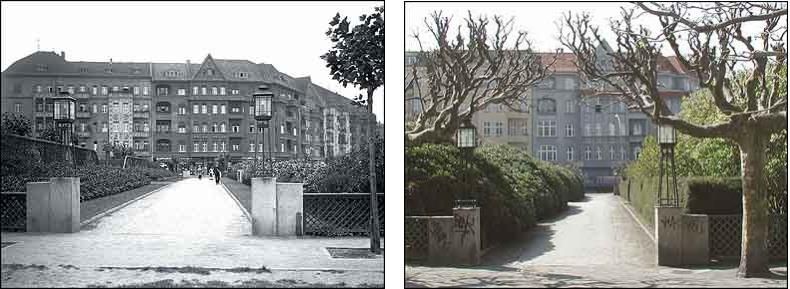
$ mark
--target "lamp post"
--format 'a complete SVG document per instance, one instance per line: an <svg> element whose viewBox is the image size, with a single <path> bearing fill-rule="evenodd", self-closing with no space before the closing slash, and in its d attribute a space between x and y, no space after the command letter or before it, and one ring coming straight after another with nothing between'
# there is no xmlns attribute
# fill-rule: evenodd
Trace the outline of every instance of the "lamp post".
<svg viewBox="0 0 790 289"><path fill-rule="evenodd" d="M459 126L456 133L456 144L463 156L463 167L465 172L468 168L469 158L477 145L476 136L476 128L472 123L470 118L466 118ZM473 207L477 206L477 199L470 199L471 194L467 193L467 199L456 200L455 207ZM468 176L464 174L465 179ZM464 179L465 182L469 180Z"/></svg>
<svg viewBox="0 0 790 289"><path fill-rule="evenodd" d="M677 189L676 172L674 158L674 149L676 142L676 134L675 130L672 126L664 124L659 124L657 130L657 136L660 147L659 180L657 198L658 206L675 207L679 207L679 199Z"/></svg>
<svg viewBox="0 0 790 289"><path fill-rule="evenodd" d="M254 109L255 119L257 122L257 126L258 134L262 134L261 132L261 128L269 128L269 121L272 117L272 101L274 94L270 91L268 86L264 85L260 85L255 93L253 93ZM259 149L261 152L261 160L263 157L263 150ZM260 140L258 143L261 144Z"/></svg>
<svg viewBox="0 0 790 289"><path fill-rule="evenodd" d="M75 119L75 98L71 97L69 91L65 90L60 91L59 95L53 98L53 116L56 126L59 130L62 144L71 146L72 150L72 163L74 168L76 168L76 153L73 145L71 141L72 137L73 123Z"/></svg>

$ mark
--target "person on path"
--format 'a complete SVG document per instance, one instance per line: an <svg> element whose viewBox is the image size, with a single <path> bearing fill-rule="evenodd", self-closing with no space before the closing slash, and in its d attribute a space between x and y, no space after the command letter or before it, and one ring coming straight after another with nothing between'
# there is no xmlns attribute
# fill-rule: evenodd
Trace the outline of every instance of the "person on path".
<svg viewBox="0 0 790 289"><path fill-rule="evenodd" d="M218 166L214 166L213 169L213 171L215 182L218 185L220 181L221 176L221 172Z"/></svg>

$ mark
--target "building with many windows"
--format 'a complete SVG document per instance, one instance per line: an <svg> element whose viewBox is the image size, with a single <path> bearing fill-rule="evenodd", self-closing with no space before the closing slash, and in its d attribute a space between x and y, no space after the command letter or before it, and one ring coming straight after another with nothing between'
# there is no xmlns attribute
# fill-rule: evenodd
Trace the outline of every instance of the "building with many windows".
<svg viewBox="0 0 790 289"><path fill-rule="evenodd" d="M273 65L242 60L215 59L209 55L200 63L135 63L66 61L64 53L38 51L17 61L2 73L2 111L22 114L32 119L34 135L44 130L52 121L52 105L49 98L66 89L78 100L75 128L81 146L100 151L105 143L132 147L136 155L165 160L177 159L181 164L211 162L218 157L228 157L231 161L251 158L262 150L271 151L273 158L282 159L298 158L321 159L345 154L365 141L367 136L366 123L369 116L366 110L349 99L312 83L309 77L295 78L279 71ZM270 122L270 129L257 129L251 105L251 94L261 85L268 85L275 96L273 102L273 118Z"/></svg>
<svg viewBox="0 0 790 289"><path fill-rule="evenodd" d="M649 118L640 111L630 109L612 93L601 93L582 83L575 62L575 56L571 53L559 53L552 67L553 74L539 83L525 96L529 101L529 105L517 111L496 103L476 112L472 119L482 143L505 143L524 148L537 159L574 166L583 172L586 187L611 187L614 180L614 169L638 157L645 136L655 132L655 128ZM697 89L695 82L674 57L660 57L658 79L661 85L660 92L666 100L671 111L675 113L680 111L681 97ZM415 120L421 112L420 90L425 91L427 87L410 86L405 92L405 118L407 122ZM405 59L406 74L412 73L412 66L420 66L416 52L406 52ZM555 53L540 53L544 63L552 63Z"/></svg>

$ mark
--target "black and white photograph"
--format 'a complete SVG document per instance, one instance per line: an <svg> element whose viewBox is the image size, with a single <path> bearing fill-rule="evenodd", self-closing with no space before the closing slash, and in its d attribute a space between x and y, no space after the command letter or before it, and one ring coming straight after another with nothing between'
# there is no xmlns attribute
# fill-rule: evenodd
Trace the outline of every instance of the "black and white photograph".
<svg viewBox="0 0 790 289"><path fill-rule="evenodd" d="M0 169L2 200L2 258L1 287L384 287L384 2L2 2L2 165Z"/></svg>

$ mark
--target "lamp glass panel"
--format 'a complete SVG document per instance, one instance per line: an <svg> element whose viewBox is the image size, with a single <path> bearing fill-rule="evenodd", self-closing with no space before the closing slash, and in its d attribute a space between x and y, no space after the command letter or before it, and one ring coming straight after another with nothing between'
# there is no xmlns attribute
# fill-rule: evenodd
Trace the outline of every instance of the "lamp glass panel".
<svg viewBox="0 0 790 289"><path fill-rule="evenodd" d="M465 148L474 147L475 143L475 129L473 128L459 128L458 133L458 147L463 148Z"/></svg>
<svg viewBox="0 0 790 289"><path fill-rule="evenodd" d="M668 125L659 125L658 128L658 139L660 144L670 144L675 143L675 137L674 128Z"/></svg>

